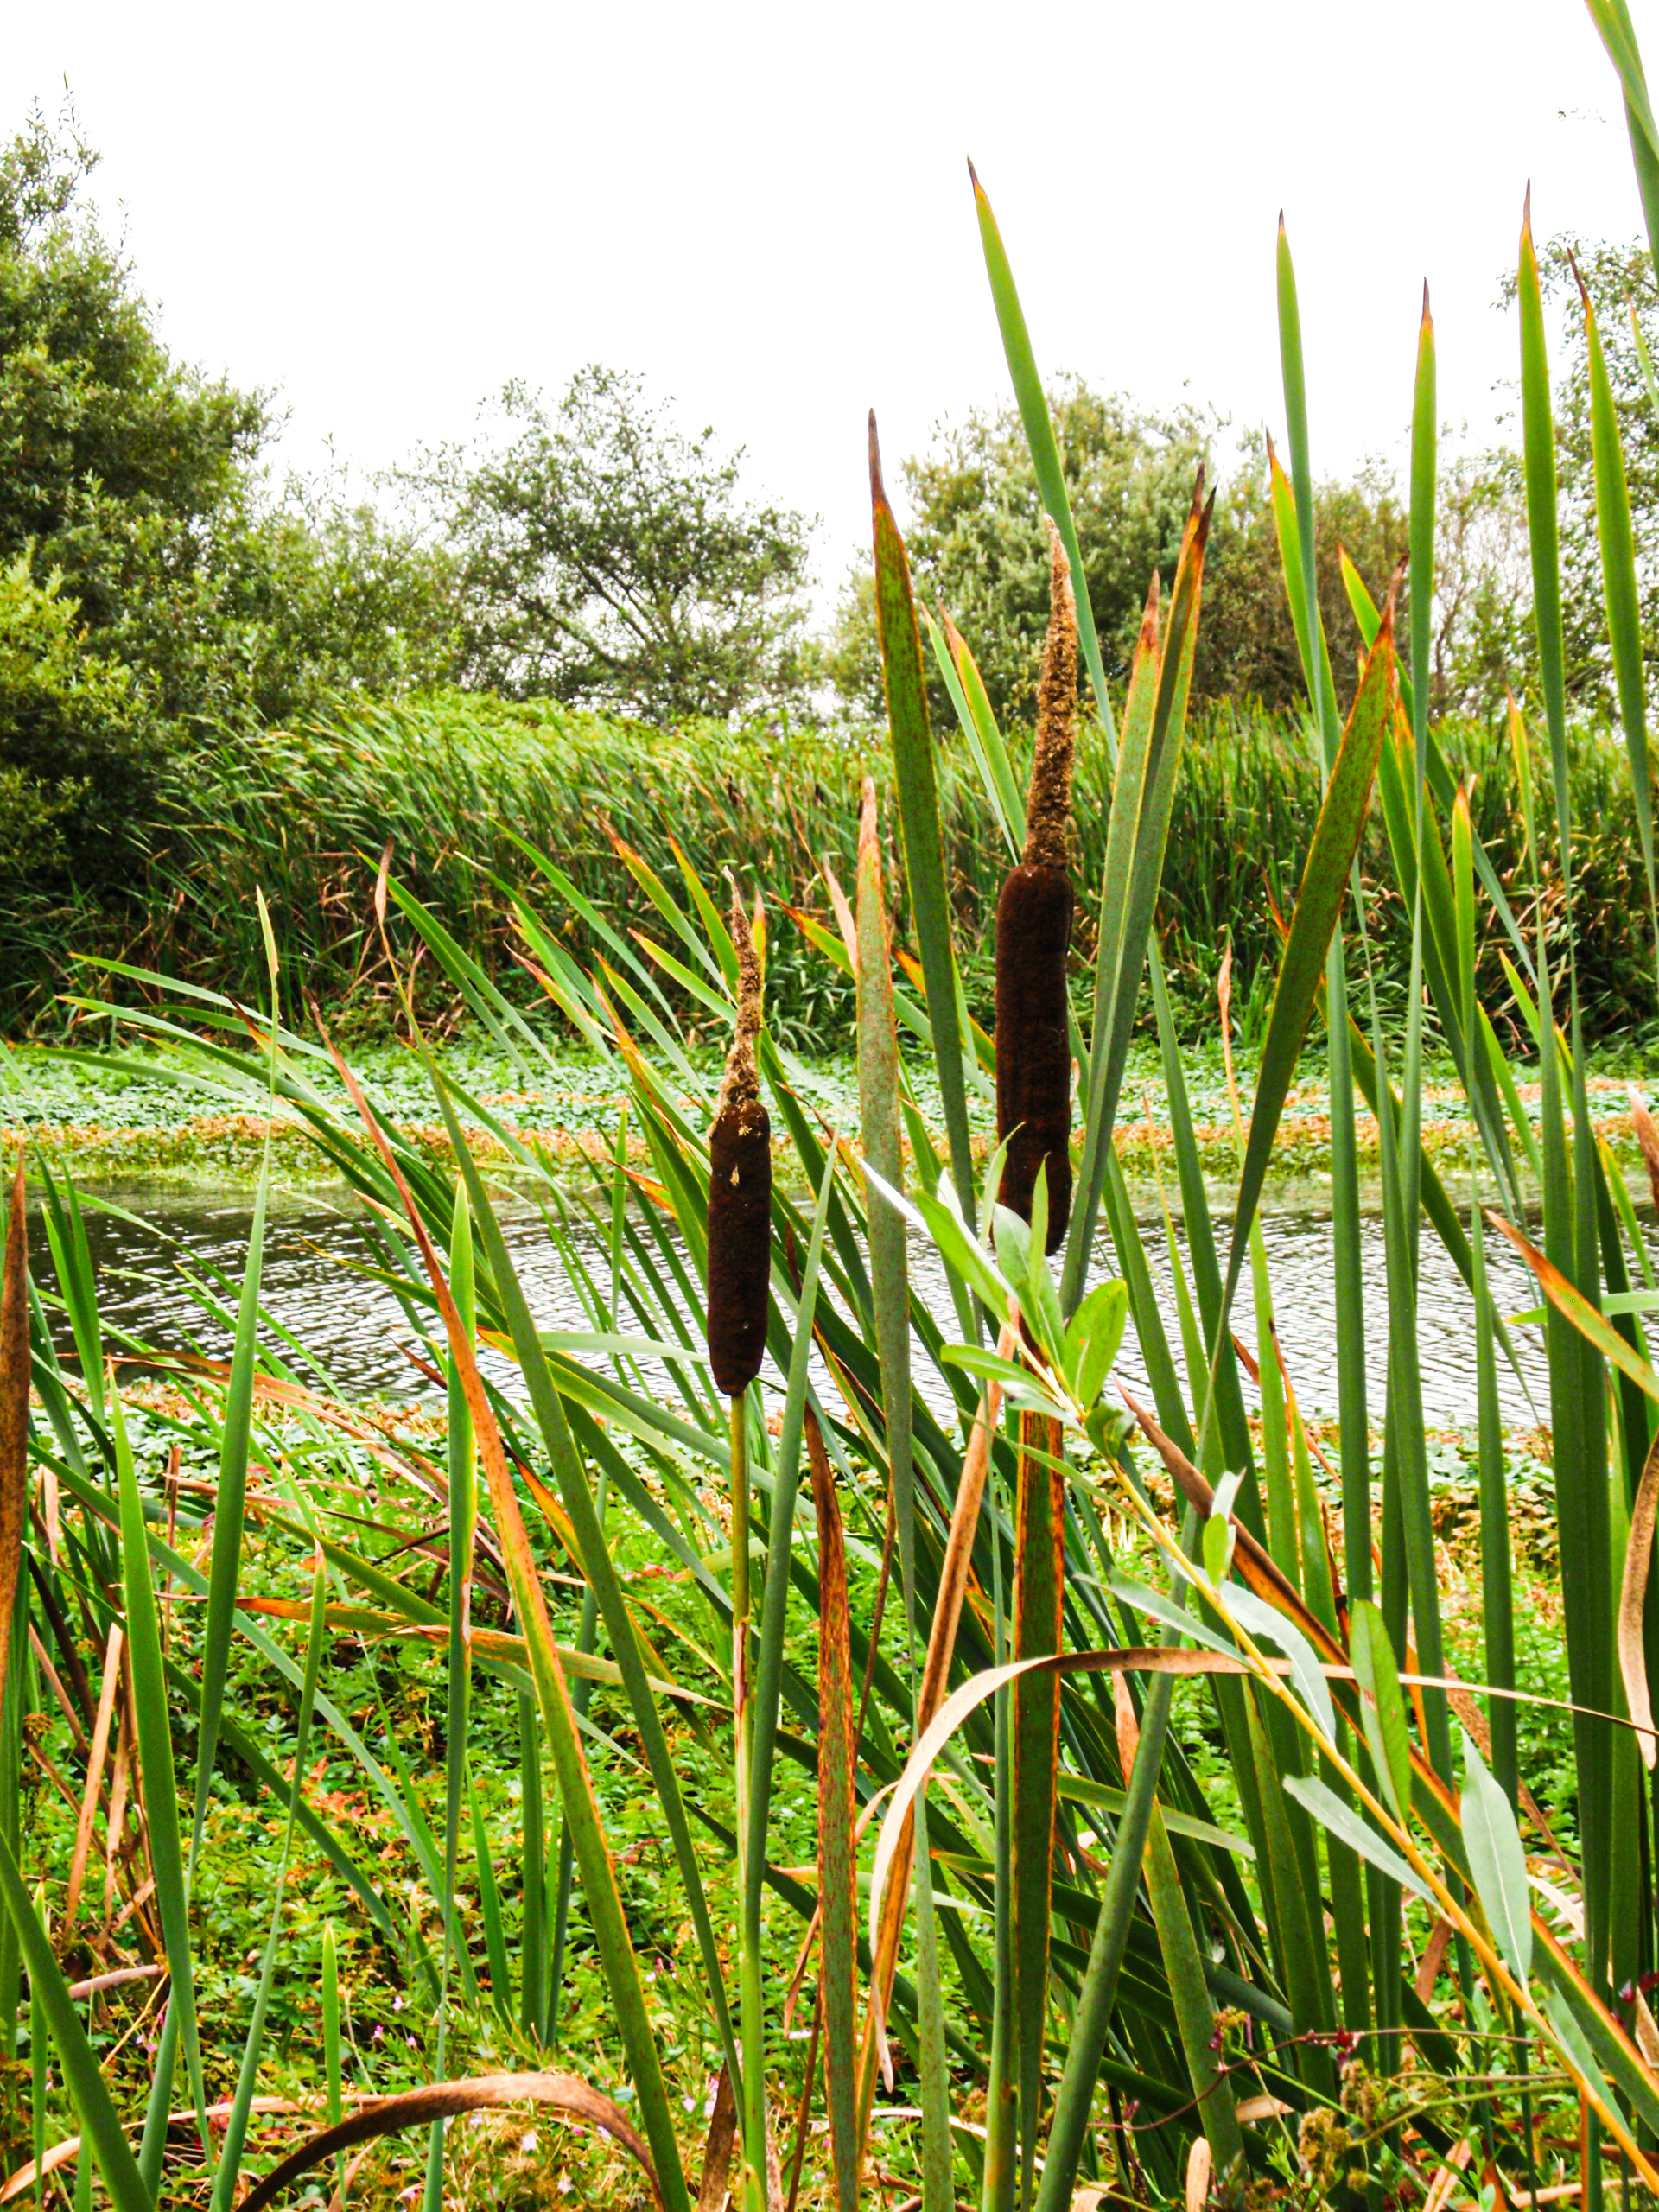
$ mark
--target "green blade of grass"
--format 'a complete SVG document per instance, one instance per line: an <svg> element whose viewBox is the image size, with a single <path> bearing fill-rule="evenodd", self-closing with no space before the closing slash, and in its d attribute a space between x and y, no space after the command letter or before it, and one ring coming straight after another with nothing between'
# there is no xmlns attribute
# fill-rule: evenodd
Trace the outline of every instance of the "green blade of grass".
<svg viewBox="0 0 1659 2212"><path fill-rule="evenodd" d="M493 1409L434 1245L392 1152L345 1064L335 1064L397 1185L443 1319L450 1354L461 1376L529 1658L537 1707L554 1758L601 1967L616 2011L618 2028L668 2212L690 2212L690 2202L647 2001L567 1682L553 1639L545 1600ZM499 1289L513 1276L504 1249L490 1249L493 1215L457 1129L454 1140ZM554 1427L582 1493L587 1487L555 1398ZM639 1656L626 1612L616 1640L619 1664ZM585 1561L591 1575L604 1548L602 1536ZM523 1361L525 1351L516 1325L513 1337Z"/></svg>
<svg viewBox="0 0 1659 2212"><path fill-rule="evenodd" d="M10 1845L0 1834L0 1895L19 1937L33 1998L49 2024L69 2093L80 2122L80 2129L118 2212L156 2212L155 2200L140 2171L104 2079L98 2057L86 2033L46 1931L26 1887ZM90 2164L82 2161L90 2202Z"/></svg>
<svg viewBox="0 0 1659 2212"><path fill-rule="evenodd" d="M874 413L869 423L869 460L874 526L876 611L906 874L933 1037L934 1058L950 1148L953 1179L971 1222L974 1185L963 1064L963 1045L957 1014L958 991L943 849L937 772L927 709L918 627L907 558L883 485Z"/></svg>
<svg viewBox="0 0 1659 2212"><path fill-rule="evenodd" d="M1223 1336L1248 1249L1248 1234L1270 1159L1273 1142L1321 979L1363 822L1388 716L1393 709L1393 654L1392 624L1386 622L1363 666L1360 685L1319 813L1276 981L1242 1169L1220 1321L1212 1338L1211 1359L1219 1360Z"/></svg>
<svg viewBox="0 0 1659 2212"><path fill-rule="evenodd" d="M124 1593L133 1701L151 1866L171 1980L170 2007L176 2009L190 2086L206 2149L208 2130L195 2005L188 1892L181 1837L174 1751L157 1607L146 1535L143 1510L118 1393L111 1389L107 1400L117 1458Z"/></svg>
<svg viewBox="0 0 1659 2212"><path fill-rule="evenodd" d="M1046 509L1059 531L1075 582L1079 638L1111 759L1116 760L1116 734L1087 585L1087 574L1071 511L1062 461L1013 273L991 205L969 162L969 166L983 255L1005 354L1037 481Z"/></svg>
<svg viewBox="0 0 1659 2212"><path fill-rule="evenodd" d="M820 1713L818 1821L826 2085L832 2170L838 2212L855 2212L859 2194L857 2143L855 1750L845 1540L834 1476L815 1415L808 1414L807 1431L811 1481L818 1534L821 1623L818 1662Z"/></svg>
<svg viewBox="0 0 1659 2212"><path fill-rule="evenodd" d="M1637 563L1624 453L1616 410L1591 296L1580 276L1579 281L1586 341L1597 523L1607 622L1620 721L1624 728L1655 938L1659 942L1659 890L1656 885L1650 772L1646 728L1645 685Z"/></svg>

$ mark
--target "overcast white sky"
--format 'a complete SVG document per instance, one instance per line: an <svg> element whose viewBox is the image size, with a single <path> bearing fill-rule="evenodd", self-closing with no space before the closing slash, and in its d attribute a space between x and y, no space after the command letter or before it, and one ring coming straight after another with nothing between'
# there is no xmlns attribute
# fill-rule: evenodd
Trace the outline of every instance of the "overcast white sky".
<svg viewBox="0 0 1659 2212"><path fill-rule="evenodd" d="M1537 229L1629 238L1640 227L1615 81L1580 0L1397 0L1385 11L1339 0L1185 0L1182 6L855 0L811 8L750 4L402 4L79 3L11 11L0 51L0 123L72 86L86 136L103 150L100 203L124 213L130 245L175 350L242 382L276 386L291 412L289 457L313 466L325 444L364 472L471 426L478 401L512 375L556 389L587 359L641 370L687 420L747 445L753 485L823 516L819 568L832 585L867 539L864 410L875 405L890 461L925 442L934 419L1006 390L963 164L971 152L999 213L1044 370L1071 369L1153 405L1186 394L1276 429L1280 417L1272 251L1281 205L1298 260L1318 469L1395 451L1407 412L1421 284L1430 281L1439 333L1442 416L1489 427L1515 357L1514 331L1492 305L1531 177ZM1634 0L1650 67L1659 67L1659 3Z"/></svg>

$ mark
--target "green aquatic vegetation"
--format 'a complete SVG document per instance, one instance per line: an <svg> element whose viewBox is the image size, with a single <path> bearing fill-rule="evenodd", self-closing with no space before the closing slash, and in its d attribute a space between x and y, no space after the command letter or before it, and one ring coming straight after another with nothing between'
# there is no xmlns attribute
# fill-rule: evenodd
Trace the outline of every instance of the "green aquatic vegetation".
<svg viewBox="0 0 1659 2212"><path fill-rule="evenodd" d="M259 1011L178 981L119 1018L181 1082L264 1122L274 1112L362 1202L430 1395L400 1420L334 1402L302 1338L276 1330L260 1300L270 1154L242 1284L191 1295L232 1328L229 1363L118 1340L101 1313L74 1194L36 1153L57 1309L22 1299L22 1207L0 1319L0 1502L23 1524L25 1625L0 1705L0 2030L28 2057L30 2140L19 2161L71 2125L124 2212L166 2200L258 2211L397 2132L365 2169L435 2212L454 2178L532 2200L544 2170L525 2168L529 2133L589 2131L583 2171L610 2202L796 2201L1067 2212L1090 2196L1173 2205L1659 2189L1659 2084L1639 2007L1659 1970L1654 1797L1643 1764L1659 1377L1648 1359L1651 1262L1627 1185L1598 1137L1556 594L1552 429L1529 228L1520 243L1524 411L1544 728L1510 731L1525 849L1502 860L1429 715L1436 338L1417 333L1408 618L1350 577L1367 645L1352 701L1337 698L1319 626L1299 303L1287 238L1278 256L1288 467L1274 480L1288 600L1311 702L1309 787L1318 794L1268 988L1217 992L1215 1065L1189 1070L1159 906L1184 781L1186 686L1203 615L1198 503L1116 717L1086 620L1078 639L1109 776L1071 791L1096 842L1077 874L1095 920L1087 969L1068 978L1078 1129L1069 1206L1045 1173L1028 1217L996 1205L1004 1155L977 1142L996 1095L947 896L956 832L928 721L923 632L871 432L876 603L893 749L862 782L855 865L820 868L823 903L728 927L724 887L693 861L613 849L650 919L630 934L565 874L499 895L550 1014L532 1022L501 963L460 941L429 885L388 878L386 896L468 1039L429 1048L429 997L405 995L409 1041L360 1073L327 1034L283 1017L291 950L261 899ZM1257 1215L1281 1135L1322 1124L1333 1226L1338 1409L1311 1427L1281 1358L1274 1265ZM760 1241L745 1241L756 1339L733 1362L709 1128L735 1014L743 1103L762 1102L776 1135ZM964 639L928 630L979 791L988 875L1024 849L1020 781ZM1437 1435L1423 1403L1423 1239L1442 1245L1476 1321L1471 1428ZM810 1069L772 1003L765 973L789 944L852 990L855 1084ZM1547 1433L1517 1435L1499 1417L1513 1326L1488 1275L1492 1242L1517 1250L1537 1285L1548 1359ZM1139 1109L1135 1032L1149 1020L1182 1238L1142 1236L1116 1140ZM988 200L974 181L994 310L1061 542L1069 528L1030 335ZM572 1036L619 1106L584 1175L510 1109L565 1090ZM582 1326L534 1312L501 1224L528 1193L581 1304ZM1358 1257L1362 1163L1383 1209L1388 1386L1369 1391ZM1601 469L1612 649L1637 690L1612 447ZM337 2084L340 2126L254 2106L255 2085ZM517 2155L469 2158L470 2114L535 2103ZM1645 86L1617 7L1596 1L1658 178ZM1537 1062L1535 1098L1485 988L1490 953ZM1632 805L1645 818L1646 753L1625 715ZM165 1967L104 1992L76 1966ZM931 1248L940 1311L918 1295L912 1252ZM1122 1389L1132 1329L1147 1384Z"/></svg>

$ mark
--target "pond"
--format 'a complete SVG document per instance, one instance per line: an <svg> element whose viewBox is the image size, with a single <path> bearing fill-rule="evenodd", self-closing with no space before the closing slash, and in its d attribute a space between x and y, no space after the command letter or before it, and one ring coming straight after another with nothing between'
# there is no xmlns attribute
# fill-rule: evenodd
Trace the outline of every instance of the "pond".
<svg viewBox="0 0 1659 2212"><path fill-rule="evenodd" d="M232 1306L245 1260L252 1205L246 1190L124 1186L82 1192L105 1323L158 1349L227 1352L227 1329L190 1303L185 1277L194 1275ZM353 1268L371 1255L359 1211L344 1188L334 1198L315 1191L273 1198L267 1236L264 1300L273 1321L293 1334L320 1363L338 1395L417 1398L431 1389L409 1358L410 1330L391 1293ZM1262 1217L1284 1352L1299 1398L1309 1415L1336 1411L1337 1384L1331 1218L1319 1186L1290 1186L1275 1192ZM1420 1329L1426 1419L1435 1427L1471 1424L1475 1409L1475 1340L1471 1300L1434 1233L1425 1224L1421 1249ZM503 1229L533 1312L546 1328L584 1329L590 1325L537 1212L524 1203L503 1210ZM1386 1386L1386 1273L1381 1212L1368 1211L1362 1224L1367 1363L1373 1418L1381 1414ZM1513 1330L1522 1378L1500 1360L1499 1385L1505 1421L1530 1425L1547 1411L1547 1372L1541 1328L1528 1325ZM1537 1304L1527 1271L1507 1249L1488 1254L1500 1312L1510 1317ZM1153 1211L1141 1217L1141 1231L1173 1341L1178 1342L1163 1218ZM913 1246L914 1278L927 1302L956 1335L942 1273L930 1249ZM1239 1338L1254 1346L1254 1311L1247 1274L1234 1321ZM599 1236L590 1232L579 1239L598 1281L607 1281L609 1263ZM1131 1331L1119 1369L1131 1389L1146 1376ZM36 1273L49 1285L52 1270L43 1234L32 1236ZM1659 1257L1659 1229L1644 1203L1641 1217L1651 1250Z"/></svg>

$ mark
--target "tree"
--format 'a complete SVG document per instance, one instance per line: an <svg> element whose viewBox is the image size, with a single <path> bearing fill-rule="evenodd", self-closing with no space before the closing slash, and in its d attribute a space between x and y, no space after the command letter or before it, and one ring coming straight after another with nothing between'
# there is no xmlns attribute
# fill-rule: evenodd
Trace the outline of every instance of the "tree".
<svg viewBox="0 0 1659 2212"><path fill-rule="evenodd" d="M801 702L812 675L804 629L811 520L791 510L744 500L740 489L741 451L722 456L709 428L690 437L677 429L665 405L648 404L639 378L591 365L576 373L556 407L518 383L507 385L499 404L506 442L426 453L403 480L432 505L459 568L468 680L515 697L544 696L664 721L701 715L728 717Z"/></svg>
<svg viewBox="0 0 1659 2212"><path fill-rule="evenodd" d="M911 519L906 542L922 598L946 607L971 646L998 716L1016 720L1031 713L1047 616L1047 556L1041 503L1018 416L1011 407L938 428L933 449L901 465ZM1048 394L1109 683L1124 683L1152 574L1170 587L1200 460L1214 481L1224 422L1190 406L1163 416L1139 410L1121 397L1103 397L1077 377L1059 378ZM1300 702L1302 683L1267 488L1265 451L1249 448L1221 486L1210 537L1194 687L1197 697L1247 696L1274 708ZM1338 547L1344 545L1373 591L1381 594L1405 545L1405 515L1386 477L1373 468L1351 483L1326 483L1316 493L1319 596L1340 695L1352 691L1359 637L1340 579ZM827 668L842 699L855 710L880 714L881 680L869 578L855 570L842 601ZM952 715L942 682L934 677L935 715Z"/></svg>
<svg viewBox="0 0 1659 2212"><path fill-rule="evenodd" d="M77 890L118 899L129 890L161 785L206 729L301 716L342 688L439 681L454 672L457 640L448 561L338 494L274 493L260 460L276 428L268 399L175 362L161 341L128 258L104 238L83 190L97 163L67 108L54 126L36 109L0 157L0 779L5 818L0 834L15 868L73 880Z"/></svg>
<svg viewBox="0 0 1659 2212"><path fill-rule="evenodd" d="M899 471L910 517L906 542L919 596L932 608L943 603L973 649L995 709L1002 718L1029 715L1034 701L1048 609L1048 556L1042 505L1018 414L1009 405L994 412L976 409L961 423L939 423L931 451L905 460ZM1073 376L1052 385L1049 400L1107 674L1116 683L1126 675L1153 569L1172 576L1198 467L1221 425L1192 408L1160 417L1137 411L1122 396L1103 396ZM827 668L842 700L861 711L880 712L882 689L870 584L861 569L854 571L842 597ZM936 715L950 712L941 684L934 699Z"/></svg>
<svg viewBox="0 0 1659 2212"><path fill-rule="evenodd" d="M1195 696L1252 698L1270 709L1300 706L1306 696L1268 488L1265 451L1261 451L1223 487L1210 537L1194 678ZM1407 547L1407 516L1389 476L1375 463L1349 482L1332 479L1314 487L1317 594L1338 702L1344 709L1355 688L1363 645L1341 575L1341 553L1345 552L1379 603Z"/></svg>

